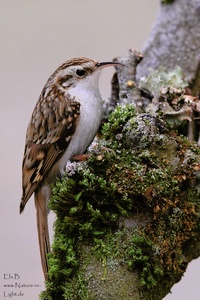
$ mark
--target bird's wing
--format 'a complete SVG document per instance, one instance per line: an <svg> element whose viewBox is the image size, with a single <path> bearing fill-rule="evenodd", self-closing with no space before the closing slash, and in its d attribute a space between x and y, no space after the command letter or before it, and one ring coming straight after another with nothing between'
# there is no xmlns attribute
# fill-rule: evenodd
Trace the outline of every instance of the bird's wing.
<svg viewBox="0 0 200 300"><path fill-rule="evenodd" d="M25 205L28 200L36 189L46 173L50 170L53 165L62 155L68 146L72 136L75 132L80 113L80 103L72 99L68 96L67 100L65 96L61 94L52 101L49 94L44 100L41 96L33 112L32 117L27 130L26 141L22 170L22 179L23 193L20 208L20 212L23 211Z"/></svg>

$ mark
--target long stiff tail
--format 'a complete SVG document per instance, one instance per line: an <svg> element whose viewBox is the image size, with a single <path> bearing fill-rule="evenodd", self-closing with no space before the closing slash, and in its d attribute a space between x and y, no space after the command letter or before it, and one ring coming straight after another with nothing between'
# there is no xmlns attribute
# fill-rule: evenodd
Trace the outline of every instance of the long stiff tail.
<svg viewBox="0 0 200 300"><path fill-rule="evenodd" d="M40 252L41 257L41 261L45 279L46 281L48 278L48 274L47 276L48 270L48 265L47 254L51 252L50 245L49 235L48 224L48 220L47 216L48 216L47 202L46 195L43 193L41 188L38 188L35 192L35 202L36 212L37 222L38 236Z"/></svg>

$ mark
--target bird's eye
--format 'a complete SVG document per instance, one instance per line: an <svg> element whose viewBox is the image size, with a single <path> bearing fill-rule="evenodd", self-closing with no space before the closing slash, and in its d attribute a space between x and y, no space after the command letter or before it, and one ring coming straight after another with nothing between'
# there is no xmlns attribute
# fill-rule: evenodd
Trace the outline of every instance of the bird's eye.
<svg viewBox="0 0 200 300"><path fill-rule="evenodd" d="M77 69L76 71L76 75L80 77L84 76L85 74L85 70L81 69Z"/></svg>

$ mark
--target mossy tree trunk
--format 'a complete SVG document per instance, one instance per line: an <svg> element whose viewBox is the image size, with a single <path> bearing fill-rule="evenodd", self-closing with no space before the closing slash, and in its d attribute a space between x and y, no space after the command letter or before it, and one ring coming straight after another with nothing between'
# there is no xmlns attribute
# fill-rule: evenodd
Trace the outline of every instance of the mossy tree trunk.
<svg viewBox="0 0 200 300"><path fill-rule="evenodd" d="M162 299L170 290L174 283L178 282L184 273L188 262L200 255L200 194L200 151L198 145L198 115L200 110L199 93L199 49L200 1L177 0L175 1L163 1L160 14L144 51L144 59L136 50L130 50L126 57L116 59L125 65L117 69L112 81L112 97L105 106L106 111L114 110L104 124L101 139L93 144L89 151L91 155L85 163L73 162L67 165L66 177L58 180L53 189L53 196L49 207L56 212L55 232L52 253L49 257L50 268L46 291L41 295L41 299L96 300ZM176 65L180 66L186 76L184 80L180 68L171 71ZM157 70L148 75L147 70L149 66ZM146 79L139 79L146 75Z"/></svg>

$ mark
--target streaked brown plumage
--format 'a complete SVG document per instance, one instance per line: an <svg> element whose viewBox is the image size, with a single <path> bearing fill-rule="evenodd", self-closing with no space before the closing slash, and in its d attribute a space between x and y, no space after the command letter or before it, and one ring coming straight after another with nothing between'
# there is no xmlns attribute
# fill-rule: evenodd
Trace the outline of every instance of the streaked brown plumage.
<svg viewBox="0 0 200 300"><path fill-rule="evenodd" d="M38 234L43 271L46 279L47 279L48 268L47 255L50 251L50 247L47 216L48 212L47 205L51 195L50 185L54 182L58 174L62 174L68 160L75 156L83 153L94 137L100 124L102 116L102 102L98 87L99 72L103 67L118 64L116 63L98 63L93 60L85 58L75 58L65 62L54 72L47 82L41 94L33 112L27 131L23 163L22 168L22 184L23 192L20 207L20 214L24 209L25 205L33 193L35 194L35 201L37 220Z"/></svg>

